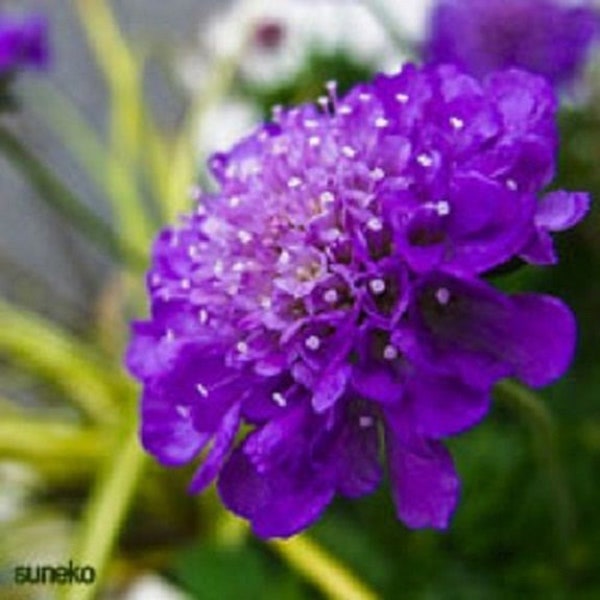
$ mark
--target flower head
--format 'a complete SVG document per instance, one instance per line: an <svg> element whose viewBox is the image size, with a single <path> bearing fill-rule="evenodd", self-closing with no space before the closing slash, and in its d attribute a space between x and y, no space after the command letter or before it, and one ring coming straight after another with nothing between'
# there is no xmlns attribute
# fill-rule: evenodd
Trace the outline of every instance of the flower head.
<svg viewBox="0 0 600 600"><path fill-rule="evenodd" d="M23 18L5 14L0 14L0 77L5 76L19 69L28 68L40 69L46 66L48 60L47 21L41 16L36 14Z"/></svg>
<svg viewBox="0 0 600 600"><path fill-rule="evenodd" d="M38 14L33 14L26 17L19 17L6 13L0 13L0 110L14 108L15 103L11 93L10 84L12 80L19 71L26 69L44 69L48 62L48 35L46 19Z"/></svg>
<svg viewBox="0 0 600 600"><path fill-rule="evenodd" d="M554 95L543 79L515 70L496 74L481 83L449 66L419 69L409 64L396 76L381 76L339 98L332 83L319 103L275 112L274 121L262 126L227 153L214 155L209 162L218 190L198 194L195 210L157 236L148 281L152 318L135 324L128 354L128 368L143 382L142 439L145 448L166 466L187 463L208 448L190 486L198 493L218 475L220 495L228 508L251 521L256 533L264 537L292 535L314 521L336 494L354 498L375 490L382 477L380 447L384 442L398 515L408 526L445 528L457 502L460 484L442 440L474 425L487 413L492 384L509 375L539 387L564 373L573 353L575 329L571 312L557 299L535 294L502 295L480 276L516 257L535 262L555 261L550 232L576 223L587 210L587 195L557 191L538 200L541 189L552 179L556 144ZM242 422L251 428L243 440L235 442Z"/></svg>
<svg viewBox="0 0 600 600"><path fill-rule="evenodd" d="M453 62L476 76L482 76L495 70L511 67L520 67L545 76L555 85L568 83L580 72L591 45L598 35L600 22L597 11L584 2L577 5L559 0L439 0L432 13L425 53L428 59L439 62Z"/></svg>

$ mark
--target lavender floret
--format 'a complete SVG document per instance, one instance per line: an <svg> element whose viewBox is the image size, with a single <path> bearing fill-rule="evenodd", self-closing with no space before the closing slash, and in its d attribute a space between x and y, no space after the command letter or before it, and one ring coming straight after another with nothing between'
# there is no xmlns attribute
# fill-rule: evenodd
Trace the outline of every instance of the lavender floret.
<svg viewBox="0 0 600 600"><path fill-rule="evenodd" d="M575 4L562 0L439 0L433 9L424 50L427 60L444 63L449 62L454 63L469 72L480 77L499 69L518 67L545 76L553 85L560 86L571 83L583 69L593 43L597 40L600 29L600 18L597 10L588 1Z"/></svg>

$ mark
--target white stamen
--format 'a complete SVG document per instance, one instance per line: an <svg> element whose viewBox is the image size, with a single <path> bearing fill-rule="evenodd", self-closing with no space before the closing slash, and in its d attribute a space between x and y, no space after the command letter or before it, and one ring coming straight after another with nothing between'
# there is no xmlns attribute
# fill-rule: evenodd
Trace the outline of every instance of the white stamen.
<svg viewBox="0 0 600 600"><path fill-rule="evenodd" d="M229 206L233 208L237 207L240 203L240 198L237 196L232 196L229 200Z"/></svg>
<svg viewBox="0 0 600 600"><path fill-rule="evenodd" d="M294 176L289 179L287 183L288 187L292 189L295 188L300 187L298 186L302 185L302 181L299 177L295 176Z"/></svg>
<svg viewBox="0 0 600 600"><path fill-rule="evenodd" d="M385 172L382 168L377 167L370 172L370 176L373 180L378 181L379 181L385 177Z"/></svg>
<svg viewBox="0 0 600 600"><path fill-rule="evenodd" d="M307 119L305 120L304 121L304 126L309 129L313 129L317 127L318 127L318 121L313 119Z"/></svg>
<svg viewBox="0 0 600 600"><path fill-rule="evenodd" d="M166 341L170 342L174 341L175 337L175 334L173 330L169 328L170 329L167 329L165 333L164 338Z"/></svg>
<svg viewBox="0 0 600 600"><path fill-rule="evenodd" d="M207 398L209 394L208 390L203 384L199 383L197 384L196 385L196 389L197 391L202 397Z"/></svg>
<svg viewBox="0 0 600 600"><path fill-rule="evenodd" d="M189 290L191 286L191 283L189 279L186 278L180 281L180 287L184 290Z"/></svg>
<svg viewBox="0 0 600 600"><path fill-rule="evenodd" d="M362 93L359 94L359 100L363 102L368 102L372 98L371 94L362 92L364 93Z"/></svg>
<svg viewBox="0 0 600 600"><path fill-rule="evenodd" d="M347 157L350 158L354 158L356 155L356 150L350 146L345 146L343 147L342 148L342 154Z"/></svg>
<svg viewBox="0 0 600 600"><path fill-rule="evenodd" d="M278 262L283 265L286 265L290 263L291 257L288 251L284 249L285 250L282 250L279 256Z"/></svg>
<svg viewBox="0 0 600 600"><path fill-rule="evenodd" d="M311 136L309 139L309 144L311 147L315 147L320 145L321 143L321 138L318 136Z"/></svg>
<svg viewBox="0 0 600 600"><path fill-rule="evenodd" d="M236 350L241 354L245 354L247 353L249 349L248 344L244 341L238 341L236 345Z"/></svg>
<svg viewBox="0 0 600 600"><path fill-rule="evenodd" d="M333 289L329 289L324 293L323 297L325 301L326 302L330 304L335 304L338 300L339 295L338 294L337 290Z"/></svg>
<svg viewBox="0 0 600 600"><path fill-rule="evenodd" d="M369 283L369 287L375 295L379 295L385 292L386 287L385 280L378 278L376 279L372 279Z"/></svg>
<svg viewBox="0 0 600 600"><path fill-rule="evenodd" d="M185 418L189 417L190 413L190 407L182 405L177 405L175 408L177 414L183 418Z"/></svg>
<svg viewBox="0 0 600 600"><path fill-rule="evenodd" d="M244 263L240 261L236 261L233 265L232 267L232 271L235 272L239 272L237 273L244 271L245 267L245 265Z"/></svg>
<svg viewBox="0 0 600 600"><path fill-rule="evenodd" d="M189 189L189 195L192 200L196 200L201 196L202 192L202 190L200 186L196 185L192 185Z"/></svg>
<svg viewBox="0 0 600 600"><path fill-rule="evenodd" d="M435 206L436 211L439 216L447 216L450 212L450 206L448 202L446 201L439 201Z"/></svg>
<svg viewBox="0 0 600 600"><path fill-rule="evenodd" d="M155 273L151 275L150 282L152 286L157 286L161 284L162 280L161 276L159 274Z"/></svg>
<svg viewBox="0 0 600 600"><path fill-rule="evenodd" d="M505 183L506 187L510 190L513 191L517 191L518 187L517 182L513 179L507 179Z"/></svg>
<svg viewBox="0 0 600 600"><path fill-rule="evenodd" d="M238 239L244 244L245 244L249 243L252 239L252 234L244 230L242 230L238 232Z"/></svg>
<svg viewBox="0 0 600 600"><path fill-rule="evenodd" d="M370 427L374 424L374 420L373 417L367 415L363 415L359 417L359 426L362 428L366 428Z"/></svg>
<svg viewBox="0 0 600 600"><path fill-rule="evenodd" d="M375 127L378 128L384 128L388 126L389 122L386 118L382 117L378 117L375 121Z"/></svg>
<svg viewBox="0 0 600 600"><path fill-rule="evenodd" d="M260 306L265 309L270 309L272 305L272 301L271 298L267 297L261 297L259 301Z"/></svg>
<svg viewBox="0 0 600 600"><path fill-rule="evenodd" d="M322 237L323 240L329 242L333 242L337 240L340 236L341 235L341 231L337 228L330 228L323 232Z"/></svg>
<svg viewBox="0 0 600 600"><path fill-rule="evenodd" d="M287 405L287 401L285 397L279 392L274 392L272 395L272 399L277 405L281 407L285 407Z"/></svg>
<svg viewBox="0 0 600 600"><path fill-rule="evenodd" d="M422 166L425 167L429 167L433 165L433 160L431 156L427 154L423 153L424 154L420 154L417 158L417 162Z"/></svg>
<svg viewBox="0 0 600 600"><path fill-rule="evenodd" d="M452 116L449 120L451 125L454 129L459 130L463 128L464 126L464 121L458 117Z"/></svg>
<svg viewBox="0 0 600 600"><path fill-rule="evenodd" d="M399 93L395 95L395 98L399 103L404 104L408 102L409 98L409 97L407 94L403 93Z"/></svg>
<svg viewBox="0 0 600 600"><path fill-rule="evenodd" d="M320 199L322 203L326 204L334 202L335 198L332 192L328 191L324 192L320 194Z"/></svg>
<svg viewBox="0 0 600 600"><path fill-rule="evenodd" d="M350 106L344 105L338 109L338 112L343 115L348 115L352 114L353 110Z"/></svg>
<svg viewBox="0 0 600 600"><path fill-rule="evenodd" d="M209 315L208 316L208 311L205 309L201 309L198 313L198 318L199 322L203 325L207 323Z"/></svg>
<svg viewBox="0 0 600 600"><path fill-rule="evenodd" d="M381 219L380 219L376 217L371 217L367 222L367 228L372 231L377 232L381 231L383 227L383 223L382 223Z"/></svg>
<svg viewBox="0 0 600 600"><path fill-rule="evenodd" d="M318 350L321 344L321 340L315 335L312 335L305 339L305 346L311 350L315 351Z"/></svg>
<svg viewBox="0 0 600 600"><path fill-rule="evenodd" d="M320 96L319 98L318 96L317 102L322 108L326 110L328 108L329 104L329 98L325 96Z"/></svg>
<svg viewBox="0 0 600 600"><path fill-rule="evenodd" d="M213 272L215 276L219 276L223 274L224 270L224 265L222 260L218 259L215 263L213 268Z"/></svg>
<svg viewBox="0 0 600 600"><path fill-rule="evenodd" d="M444 287L440 287L435 293L436 298L438 302L442 305L447 305L450 299L450 293L448 289Z"/></svg>
<svg viewBox="0 0 600 600"><path fill-rule="evenodd" d="M391 361L391 360L395 360L398 356L398 351L396 347L390 344L386 345L383 351L383 355L384 359Z"/></svg>

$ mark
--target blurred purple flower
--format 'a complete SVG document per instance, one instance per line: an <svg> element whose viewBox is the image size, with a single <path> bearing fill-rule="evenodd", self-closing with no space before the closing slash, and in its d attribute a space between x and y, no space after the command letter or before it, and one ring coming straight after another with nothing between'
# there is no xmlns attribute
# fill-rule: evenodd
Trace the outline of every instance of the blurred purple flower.
<svg viewBox="0 0 600 600"><path fill-rule="evenodd" d="M441 63L453 63L474 75L480 77L496 70L516 66L544 76L554 85L569 83L582 69L592 44L598 36L600 23L598 12L586 2L576 5L559 0L438 0L431 17L425 52L425 59Z"/></svg>
<svg viewBox="0 0 600 600"><path fill-rule="evenodd" d="M12 74L16 71L29 68L42 69L47 66L49 56L48 43L48 27L47 20L42 15L34 14L25 17L7 13L0 13L0 77Z"/></svg>
<svg viewBox="0 0 600 600"><path fill-rule="evenodd" d="M275 111L275 118L226 153L214 155L209 163L219 191L198 194L196 210L157 236L148 281L152 318L135 324L127 358L128 368L143 384L141 436L145 448L165 465L183 465L210 447L190 486L198 493L216 477L224 505L249 520L260 537L290 536L312 523L336 494L354 498L372 492L381 481L380 444L384 441L398 516L410 527L446 528L457 501L460 484L442 440L474 425L487 413L492 386L503 377L515 377L533 386L543 386L563 374L572 358L576 327L569 309L557 299L535 294L504 295L479 277L517 256L543 264L554 259L549 232L574 225L587 210L587 195L560 191L536 200L553 175L556 145L554 93L542 78L514 70L493 75L481 83L450 66L418 69L408 64L397 76L381 76L338 99L334 87L319 104ZM242 441L235 444L242 423L252 428Z"/></svg>

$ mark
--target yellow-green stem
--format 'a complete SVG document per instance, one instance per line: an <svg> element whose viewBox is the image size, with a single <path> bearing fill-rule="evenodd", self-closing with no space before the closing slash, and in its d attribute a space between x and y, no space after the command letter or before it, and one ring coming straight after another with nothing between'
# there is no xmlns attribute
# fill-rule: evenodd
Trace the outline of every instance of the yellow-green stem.
<svg viewBox="0 0 600 600"><path fill-rule="evenodd" d="M116 446L112 455L93 490L84 515L78 540L73 553L73 563L82 566L92 566L96 571L96 577L93 585L83 586L73 586L59 590L60 600L90 600L95 597L98 589L104 578L111 554L139 483L146 461L146 457L141 448L138 440L137 423L132 423L121 443Z"/></svg>
<svg viewBox="0 0 600 600"><path fill-rule="evenodd" d="M271 547L293 568L301 574L324 594L328 598L335 600L375 600L379 597L333 557L305 535L299 535L287 540L275 540L270 542Z"/></svg>

